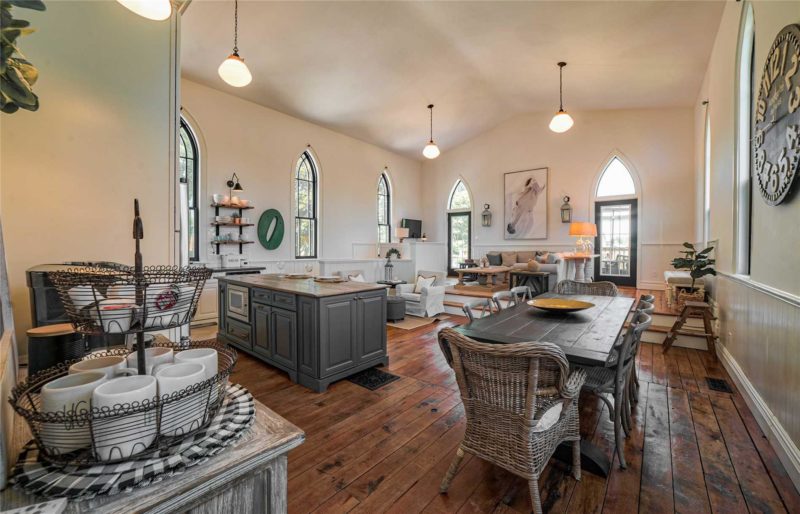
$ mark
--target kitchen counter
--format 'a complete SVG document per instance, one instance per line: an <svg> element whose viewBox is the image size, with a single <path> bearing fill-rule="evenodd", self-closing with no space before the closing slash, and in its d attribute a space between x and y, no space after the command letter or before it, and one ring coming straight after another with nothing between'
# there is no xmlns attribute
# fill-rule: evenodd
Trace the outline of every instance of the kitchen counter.
<svg viewBox="0 0 800 514"><path fill-rule="evenodd" d="M235 267L217 267L205 266L209 269L214 273L231 272L241 272L258 271L262 271L266 269L266 267L262 266Z"/></svg>
<svg viewBox="0 0 800 514"><path fill-rule="evenodd" d="M370 283L354 282L350 281L334 283L316 282L313 278L293 279L273 274L263 274L259 275L251 275L224 277L226 282L247 287L259 287L299 295L319 298L386 289L385 285Z"/></svg>

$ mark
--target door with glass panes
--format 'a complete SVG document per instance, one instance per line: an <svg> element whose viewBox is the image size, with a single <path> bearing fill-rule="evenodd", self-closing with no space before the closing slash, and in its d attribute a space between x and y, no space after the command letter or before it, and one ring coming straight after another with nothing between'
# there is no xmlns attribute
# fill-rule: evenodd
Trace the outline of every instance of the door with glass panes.
<svg viewBox="0 0 800 514"><path fill-rule="evenodd" d="M600 201L595 202L595 221L598 233L595 243L595 252L600 257L595 261L594 281L609 281L619 285L636 287L637 277L637 199L628 200Z"/></svg>

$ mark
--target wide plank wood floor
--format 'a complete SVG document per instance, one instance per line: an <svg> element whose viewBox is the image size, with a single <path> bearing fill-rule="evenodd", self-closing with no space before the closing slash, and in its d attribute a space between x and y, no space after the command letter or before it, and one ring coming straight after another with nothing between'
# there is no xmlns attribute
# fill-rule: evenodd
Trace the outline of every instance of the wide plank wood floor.
<svg viewBox="0 0 800 514"><path fill-rule="evenodd" d="M436 337L440 329L462 323L465 319L451 316L446 320L410 331L389 328L390 371L402 378L373 392L344 380L333 385L322 395L291 383L285 374L242 353L231 380L244 384L260 401L306 431L307 441L289 454L289 511L293 513L318 512L408 513L423 512L524 513L532 510L525 481L468 454L447 495L440 495L437 489L462 437L465 420L453 374L439 352ZM616 462L608 480L585 472L580 483L574 480L565 466L551 460L540 481L543 506L546 512L592 513L667 512L703 513L770 512L800 512L800 497L739 393L727 394L710 391L705 378L723 378L734 387L724 369L705 352L675 347L665 356L658 345L644 344L637 363L641 385L639 402L635 406L633 435L625 442L629 469L621 471ZM613 426L601 401L589 395L581 398L581 434L612 455Z"/></svg>

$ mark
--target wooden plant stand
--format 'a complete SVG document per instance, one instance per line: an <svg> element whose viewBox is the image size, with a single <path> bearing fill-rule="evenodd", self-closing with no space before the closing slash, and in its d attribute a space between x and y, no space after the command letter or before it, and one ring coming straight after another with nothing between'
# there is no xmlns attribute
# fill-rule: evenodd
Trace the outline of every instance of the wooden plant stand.
<svg viewBox="0 0 800 514"><path fill-rule="evenodd" d="M678 335L683 335L702 336L706 337L708 349L716 360L715 341L716 337L713 332L712 321L716 320L712 313L710 305L705 302L686 301L684 306L679 316L668 333L666 338L662 344L664 353L668 352ZM683 327L689 317L697 317L703 319L704 327L703 331L683 329Z"/></svg>

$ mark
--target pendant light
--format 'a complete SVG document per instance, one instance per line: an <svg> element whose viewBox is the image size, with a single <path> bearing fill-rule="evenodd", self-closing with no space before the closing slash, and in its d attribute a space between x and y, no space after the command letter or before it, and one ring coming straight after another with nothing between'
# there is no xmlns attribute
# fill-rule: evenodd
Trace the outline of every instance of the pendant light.
<svg viewBox="0 0 800 514"><path fill-rule="evenodd" d="M430 139L428 144L424 148L422 153L426 158L431 159L435 159L440 155L440 151L438 147L434 142L432 135L432 114L434 105L432 104L427 106L430 111Z"/></svg>
<svg viewBox="0 0 800 514"><path fill-rule="evenodd" d="M131 11L143 17L151 20L160 21L168 19L173 11L169 0L116 0L122 5Z"/></svg>
<svg viewBox="0 0 800 514"><path fill-rule="evenodd" d="M570 115L563 109L563 76L562 78L563 69L567 63L565 62L558 62L559 70L559 93L560 105L559 110L552 119L549 125L550 130L557 133L562 133L567 131L572 127L574 122Z"/></svg>
<svg viewBox="0 0 800 514"><path fill-rule="evenodd" d="M233 53L226 58L218 69L218 73L223 80L230 85L236 87L243 87L249 84L252 80L252 76L243 59L238 55L238 0L235 0L234 29L234 42Z"/></svg>

